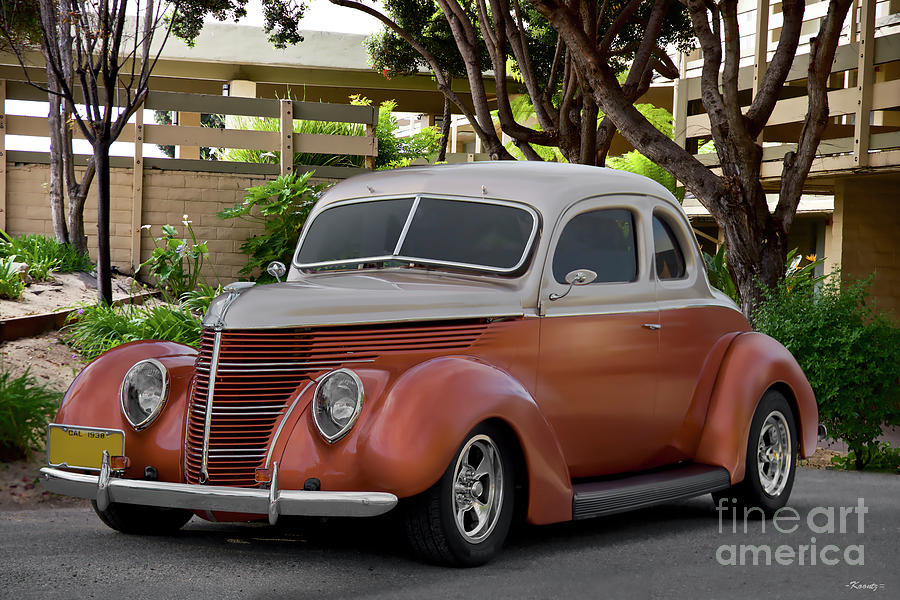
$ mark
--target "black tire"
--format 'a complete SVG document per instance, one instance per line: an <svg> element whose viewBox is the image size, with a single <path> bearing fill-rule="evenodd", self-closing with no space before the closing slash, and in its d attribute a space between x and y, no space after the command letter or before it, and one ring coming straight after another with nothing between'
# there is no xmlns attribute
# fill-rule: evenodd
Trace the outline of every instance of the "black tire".
<svg viewBox="0 0 900 600"><path fill-rule="evenodd" d="M113 529L126 534L147 535L166 535L174 533L183 527L194 514L189 510L117 503L112 503L103 511L99 510L96 501L92 500L94 510L103 523Z"/></svg>
<svg viewBox="0 0 900 600"><path fill-rule="evenodd" d="M425 492L407 501L404 512L405 529L413 552L423 561L444 566L469 567L485 564L499 552L508 534L514 511L514 472L511 444L500 429L485 422L473 429L467 436L439 481ZM492 472L476 477L475 466L482 467L478 457L491 463ZM456 508L470 503L473 507L462 510L462 523L457 525ZM466 482L460 487L468 487L467 493L456 494L456 480ZM479 506L486 506L487 515L482 519L475 507L476 499Z"/></svg>
<svg viewBox="0 0 900 600"><path fill-rule="evenodd" d="M768 516L786 505L791 493L796 470L798 451L798 439L795 417L785 396L777 390L769 390L764 394L757 407L752 420L747 446L744 480L732 487L712 495L717 506L745 508L759 508ZM778 450L786 447L790 449L786 454Z"/></svg>

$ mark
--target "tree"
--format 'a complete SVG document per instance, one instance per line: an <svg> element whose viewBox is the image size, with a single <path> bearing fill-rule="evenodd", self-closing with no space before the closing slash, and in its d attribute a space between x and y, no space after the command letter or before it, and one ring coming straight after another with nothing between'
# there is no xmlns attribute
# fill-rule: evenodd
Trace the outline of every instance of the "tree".
<svg viewBox="0 0 900 600"><path fill-rule="evenodd" d="M64 103L74 123L93 148L92 166L96 170L98 207L98 290L101 302L109 304L112 300L109 228L110 195L109 149L136 110L140 108L148 92L150 74L170 33L174 33L189 41L195 39L207 13L221 20L245 16L247 0L175 0L156 3L152 0L39 0L41 45L44 51L48 80L46 88L30 81ZM267 32L276 46L303 41L296 27L305 7L293 0L263 0ZM151 43L158 32L163 37L155 53L151 51ZM19 58L24 70L24 56L19 52Z"/></svg>
<svg viewBox="0 0 900 600"><path fill-rule="evenodd" d="M778 203L773 213L769 211L760 179L762 149L758 139L775 106L797 52L805 5L804 0L783 0L783 25L777 48L749 108L743 109L739 95L738 74L740 54L737 0L681 0L691 19L693 29L703 52L701 88L703 106L710 119L711 131L722 172L717 175L680 146L661 134L634 109L617 77L602 41L612 30L599 37L596 21L589 17L591 0L562 3L555 0L533 0L535 7L548 19L567 47L579 73L597 101L622 134L639 151L671 172L693 193L723 229L728 249L728 265L739 292L745 314L751 315L760 300L760 284L771 288L783 275L787 239L805 181L828 118L827 83L840 34L851 0L831 0L817 36L811 40L807 81L808 109L795 152L786 153ZM636 52L637 57L653 52L652 34L671 4L668 0L631 0L627 6L652 5L645 36Z"/></svg>
<svg viewBox="0 0 900 600"><path fill-rule="evenodd" d="M414 61L405 57L397 61L405 71L424 64L434 73L438 88L467 118L488 152L495 159L513 159L503 146L497 132L484 83L485 62L493 72L496 85L497 112L501 129L530 160L541 158L531 145L556 146L570 162L603 165L615 130L611 120L603 119L598 126L598 105L585 80L580 75L564 41L532 6L515 0L478 0L467 2L456 0L389 0L385 14L357 0L329 0L333 3L373 15L385 25L387 40L402 39L419 55ZM630 9L624 0L606 0L602 8L585 6L597 25L616 24L615 34L603 40L614 66L621 70L631 65L624 92L632 103L648 89L654 71L677 77L677 70L663 49L671 43L685 50L690 44L690 28L685 13L678 8L665 11L663 21L656 24L652 51L638 56L635 51L644 32L640 24L648 18L649 8L636 5ZM532 100L539 128L528 127L516 121L511 103L511 76L519 79ZM447 73L457 61L461 62L472 96L471 106L452 91ZM439 27L434 24L436 5L445 22ZM423 13L431 16L427 27L419 25ZM448 29L452 39L452 44L439 34Z"/></svg>

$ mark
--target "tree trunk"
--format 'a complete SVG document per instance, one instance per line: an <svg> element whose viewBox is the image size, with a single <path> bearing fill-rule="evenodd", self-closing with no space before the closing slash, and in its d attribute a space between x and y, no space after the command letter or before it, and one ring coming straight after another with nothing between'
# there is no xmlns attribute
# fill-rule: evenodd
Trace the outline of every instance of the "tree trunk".
<svg viewBox="0 0 900 600"><path fill-rule="evenodd" d="M442 162L446 160L446 154L451 128L451 105L449 99L445 97L444 101L441 134L439 145L439 151L437 157L437 162Z"/></svg>
<svg viewBox="0 0 900 600"><path fill-rule="evenodd" d="M56 240L60 243L66 243L70 241L65 216L64 173L63 156L65 140L63 129L65 123L61 118L61 110L62 100L59 94L59 85L52 73L48 73L48 88L51 92L48 96L49 103L48 120L50 139L50 149L49 200L51 211L52 224ZM42 44L42 50L46 62L50 60L46 47Z"/></svg>
<svg viewBox="0 0 900 600"><path fill-rule="evenodd" d="M67 218L69 242L77 249L83 253L88 251L83 218L83 211L86 200L95 172L95 162L92 157L83 173L79 182L75 172L74 157L72 149L72 134L68 125L71 115L67 107L64 107L61 121L65 125L61 132L62 142L62 158L66 189L68 197L68 205Z"/></svg>
<svg viewBox="0 0 900 600"><path fill-rule="evenodd" d="M100 303L108 305L112 304L110 237L110 180L109 157L109 142L98 140L94 147L94 162L96 166L97 180L97 222L98 242L97 283Z"/></svg>

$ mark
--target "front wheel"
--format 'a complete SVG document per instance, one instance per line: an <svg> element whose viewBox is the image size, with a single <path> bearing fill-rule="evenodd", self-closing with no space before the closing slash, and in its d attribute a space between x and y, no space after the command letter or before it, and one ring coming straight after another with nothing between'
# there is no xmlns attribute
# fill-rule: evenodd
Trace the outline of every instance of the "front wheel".
<svg viewBox="0 0 900 600"><path fill-rule="evenodd" d="M717 504L731 502L746 508L759 507L768 517L787 503L793 486L798 448L797 430L793 413L784 395L776 390L769 390L760 401L754 414L748 441L744 481L712 496Z"/></svg>
<svg viewBox="0 0 900 600"><path fill-rule="evenodd" d="M164 535L176 532L188 522L193 515L190 510L117 503L110 503L106 509L101 511L96 502L92 500L92 505L95 512L104 524L115 530L128 534L147 535Z"/></svg>
<svg viewBox="0 0 900 600"><path fill-rule="evenodd" d="M514 506L514 474L510 445L500 430L488 424L482 424L469 433L440 480L433 486L418 496L410 500L405 512L405 528L413 550L420 558L432 563L453 566L476 566L486 563L497 554L505 540L511 524Z"/></svg>

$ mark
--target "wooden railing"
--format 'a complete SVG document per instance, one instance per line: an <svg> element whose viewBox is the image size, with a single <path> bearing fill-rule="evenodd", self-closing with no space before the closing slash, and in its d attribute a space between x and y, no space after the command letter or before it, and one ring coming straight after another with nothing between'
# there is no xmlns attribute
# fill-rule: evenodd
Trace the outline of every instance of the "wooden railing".
<svg viewBox="0 0 900 600"><path fill-rule="evenodd" d="M820 144L809 177L868 169L896 168L900 163L900 0L857 0L847 17L829 81L828 103L831 117ZM828 6L828 1L809 2L804 15L800 45L779 101L763 133L763 179L774 180L780 177L784 154L795 149L808 104L805 85L809 56L809 40L817 33ZM782 24L781 3L764 0L743 0L739 5L739 20L741 27L741 67L739 71L739 89L747 109L778 42ZM700 76L702 58L697 51L683 60L682 77L676 83L675 108L675 134L677 142L696 153L700 144L710 138L709 118L702 108ZM718 164L717 154L697 154L698 159L712 167ZM768 35L757 37L756 31L765 31Z"/></svg>
<svg viewBox="0 0 900 600"><path fill-rule="evenodd" d="M260 175L274 175L315 170L317 178L342 179L371 168L378 151L375 130L378 120L378 108L373 106L340 105L286 100L249 98L150 91L141 108L191 114L204 113L279 119L279 131L263 131L211 128L195 126L144 124L142 109L136 112L133 123L128 123L116 142L134 143L133 156L113 156L110 161L112 167L134 168L133 197L136 214L140 215L143 169L156 169ZM46 117L6 115L5 100L47 101L47 94L23 81L0 80L0 229L6 226L6 178L8 162L49 163L49 154L44 152L6 150L6 135L49 137ZM246 149L280 153L280 164L178 158L143 158L144 143L179 146ZM293 122L298 119L362 125L362 135L323 135L294 133ZM364 168L324 165L293 164L294 153L306 153L363 157ZM76 164L85 164L88 156L76 155ZM76 126L74 136L81 139L81 133Z"/></svg>

